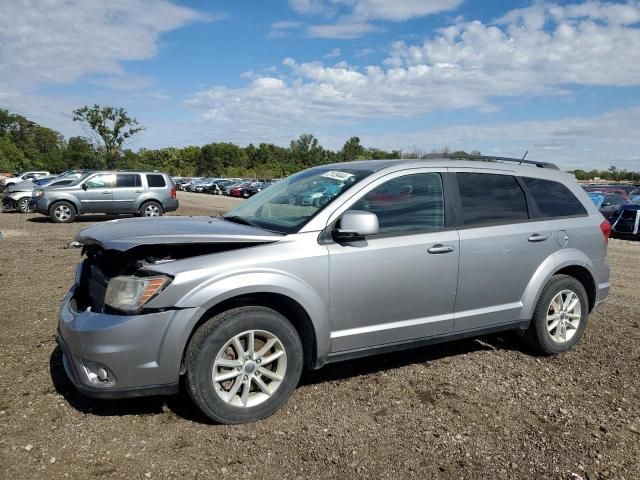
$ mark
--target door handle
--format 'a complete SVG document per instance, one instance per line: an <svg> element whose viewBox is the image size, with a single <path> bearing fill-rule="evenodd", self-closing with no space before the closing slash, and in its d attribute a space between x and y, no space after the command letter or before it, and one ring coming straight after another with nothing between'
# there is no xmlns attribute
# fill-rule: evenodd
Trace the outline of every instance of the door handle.
<svg viewBox="0 0 640 480"><path fill-rule="evenodd" d="M541 242L547 240L548 236L549 235L543 234L539 234L535 233L537 234L532 234L532 235L528 237L528 241L531 242Z"/></svg>
<svg viewBox="0 0 640 480"><path fill-rule="evenodd" d="M435 244L426 251L431 254L435 254L448 253L454 251L454 247L449 245L439 244Z"/></svg>
<svg viewBox="0 0 640 480"><path fill-rule="evenodd" d="M108 190L104 190L106 191L102 192L103 195L109 195L112 193Z"/></svg>
<svg viewBox="0 0 640 480"><path fill-rule="evenodd" d="M135 191L133 192L135 193L142 193L142 190L137 190Z"/></svg>

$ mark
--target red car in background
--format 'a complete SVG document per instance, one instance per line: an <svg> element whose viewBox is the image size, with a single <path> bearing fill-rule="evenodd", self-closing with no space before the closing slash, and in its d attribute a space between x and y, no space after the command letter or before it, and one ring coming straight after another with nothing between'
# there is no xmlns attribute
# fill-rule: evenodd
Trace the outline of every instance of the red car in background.
<svg viewBox="0 0 640 480"><path fill-rule="evenodd" d="M245 190L251 186L252 182L246 182L236 186L229 190L229 195L233 197L243 197L244 193Z"/></svg>

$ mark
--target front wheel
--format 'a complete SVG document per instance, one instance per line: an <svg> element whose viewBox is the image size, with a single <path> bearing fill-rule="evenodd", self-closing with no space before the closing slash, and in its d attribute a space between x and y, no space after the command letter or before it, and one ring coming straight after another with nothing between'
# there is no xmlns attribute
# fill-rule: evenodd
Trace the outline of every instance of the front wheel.
<svg viewBox="0 0 640 480"><path fill-rule="evenodd" d="M186 381L190 396L203 413L215 421L224 424L246 423L268 417L281 408L296 388L302 371L303 353L301 342L296 330L287 319L274 310L263 307L239 307L215 316L197 330L189 344L185 358L187 368Z"/></svg>
<svg viewBox="0 0 640 480"><path fill-rule="evenodd" d="M71 203L64 201L60 201L52 205L49 210L49 216L52 221L56 223L72 223L76 216L76 212L75 208Z"/></svg>
<svg viewBox="0 0 640 480"><path fill-rule="evenodd" d="M576 345L584 333L588 318L589 305L586 291L582 283L575 278L567 275L554 275L545 286L538 301L531 324L526 333L528 343L543 354L552 355L568 351Z"/></svg>
<svg viewBox="0 0 640 480"><path fill-rule="evenodd" d="M24 197L26 198L21 198L17 203L17 207L20 212L23 213L29 213L31 210L29 205L32 198L28 197Z"/></svg>
<svg viewBox="0 0 640 480"><path fill-rule="evenodd" d="M146 202L140 207L139 215L145 217L155 217L163 215L163 210L161 206L156 202L149 201L151 202Z"/></svg>

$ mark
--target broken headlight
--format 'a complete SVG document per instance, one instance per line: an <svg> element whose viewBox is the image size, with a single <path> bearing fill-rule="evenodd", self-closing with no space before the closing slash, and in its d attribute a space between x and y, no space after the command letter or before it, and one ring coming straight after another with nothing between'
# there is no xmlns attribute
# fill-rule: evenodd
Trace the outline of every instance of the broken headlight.
<svg viewBox="0 0 640 480"><path fill-rule="evenodd" d="M152 276L148 277L126 276L118 276L111 279L108 284L105 297L105 304L117 310L125 312L135 312L139 310L149 301L164 289L172 279L166 276Z"/></svg>

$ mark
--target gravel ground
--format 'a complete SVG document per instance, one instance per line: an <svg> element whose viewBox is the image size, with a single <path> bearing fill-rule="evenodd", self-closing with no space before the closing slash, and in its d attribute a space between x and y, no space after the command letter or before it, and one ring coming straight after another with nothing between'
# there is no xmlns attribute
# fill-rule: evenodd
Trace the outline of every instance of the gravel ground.
<svg viewBox="0 0 640 480"><path fill-rule="evenodd" d="M104 219L96 215L71 225L50 224L42 216L1 213L0 218L0 320L0 477L16 480L40 478L354 478L361 478L640 479L640 243L612 240L609 251L613 286L610 300L591 316L585 338L573 352L554 358L535 357L510 336L492 336L327 366L319 371L306 373L299 388L281 411L267 420L243 426L212 426L184 396L103 402L82 397L66 380L54 339L58 304L71 283L79 254L75 249L63 249L78 229ZM232 199L180 193L180 214L217 214L238 202Z"/></svg>

